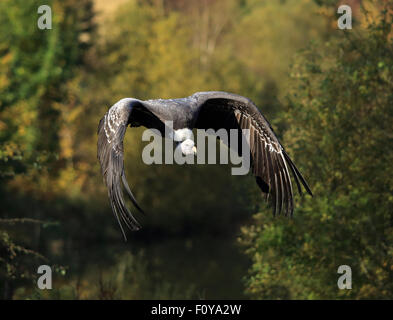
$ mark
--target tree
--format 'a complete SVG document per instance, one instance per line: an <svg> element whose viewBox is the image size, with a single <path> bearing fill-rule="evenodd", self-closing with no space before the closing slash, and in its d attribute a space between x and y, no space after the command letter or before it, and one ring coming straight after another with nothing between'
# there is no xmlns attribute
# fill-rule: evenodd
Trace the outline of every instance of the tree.
<svg viewBox="0 0 393 320"><path fill-rule="evenodd" d="M315 298L322 299L353 298L392 299L393 260L392 179L393 159L391 125L393 118L393 44L392 22L393 3L389 0L380 11L379 16L370 20L367 27L356 32L347 32L324 44L315 44L299 54L292 71L293 86L288 98L287 108L281 117L288 127L284 136L284 141L295 161L308 179L314 193L314 198L306 197L299 203L293 221L275 220L257 213L255 225L244 228L242 241L253 260L253 265L247 278L247 291L253 298ZM337 268L341 265L350 265L353 277L352 290L338 290L337 285Z"/></svg>
<svg viewBox="0 0 393 320"><path fill-rule="evenodd" d="M2 203L0 233L0 249L1 253L0 266L0 287L5 298L12 298L14 285L21 280L30 279L35 270L33 262L27 259L32 256L44 258L35 251L38 245L41 221L32 218L43 218L43 209L35 204L48 197L49 183L45 191L44 182L49 176L56 177L62 165L57 156L60 148L58 136L63 119L56 105L63 97L66 82L74 76L75 68L83 64L84 55L91 45L89 35L93 31L91 1L49 1L45 3L53 8L54 16L51 30L40 30L37 26L39 1L7 1L0 2L0 24L2 31L0 37L0 163L0 199ZM28 237L20 236L21 232L17 232L9 225L30 222L35 223ZM28 211L28 219L18 219Z"/></svg>

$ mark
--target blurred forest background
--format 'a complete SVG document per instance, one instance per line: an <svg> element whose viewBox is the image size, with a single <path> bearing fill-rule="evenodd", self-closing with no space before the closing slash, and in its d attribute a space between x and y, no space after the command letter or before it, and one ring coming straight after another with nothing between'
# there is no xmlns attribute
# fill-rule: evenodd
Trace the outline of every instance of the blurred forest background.
<svg viewBox="0 0 393 320"><path fill-rule="evenodd" d="M353 9L353 30L338 30L337 0L200 0L111 0L46 0L53 13L52 31L37 28L39 0L1 0L0 8L0 294L3 299L211 299L366 299L393 299L393 40L392 25L393 1L346 1ZM203 90L224 90L250 97L270 121L295 162L310 184L315 197L297 197L294 219L272 218L251 177L230 176L229 167L214 165L178 166L146 165L141 162L141 129L128 130L125 141L127 179L147 215L138 217L144 227L137 233L128 233L128 242L124 242L109 205L96 158L96 131L99 120L110 106L122 97L136 97L141 99L182 97ZM36 269L42 264L53 266L53 290L38 290ZM352 290L339 290L337 268L345 264L351 266L353 274Z"/></svg>

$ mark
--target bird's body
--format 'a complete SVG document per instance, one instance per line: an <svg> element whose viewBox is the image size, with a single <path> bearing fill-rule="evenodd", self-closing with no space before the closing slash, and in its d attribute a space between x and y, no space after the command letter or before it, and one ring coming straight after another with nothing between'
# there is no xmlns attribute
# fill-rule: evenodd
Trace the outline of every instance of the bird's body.
<svg viewBox="0 0 393 320"><path fill-rule="evenodd" d="M123 138L128 124L132 127L142 126L152 129L157 129L164 135L166 130L165 123L171 121L173 126L172 138L181 146L183 153L196 152L189 134L193 128L204 129L243 129L250 129L249 148L253 175L255 175L257 184L266 195L271 195L274 213L280 213L285 206L285 214L293 215L293 195L291 178L289 172L290 170L301 194L301 183L310 195L311 191L306 182L283 148L269 123L250 99L236 94L217 91L197 92L187 98L173 99L141 100L129 98L122 99L110 108L100 122L98 130L98 157L113 210L121 225L120 219L133 230L139 229L139 224L125 205L121 188L121 179L126 191L135 206L141 210L130 190L125 177L123 159ZM238 154L243 154L241 149Z"/></svg>

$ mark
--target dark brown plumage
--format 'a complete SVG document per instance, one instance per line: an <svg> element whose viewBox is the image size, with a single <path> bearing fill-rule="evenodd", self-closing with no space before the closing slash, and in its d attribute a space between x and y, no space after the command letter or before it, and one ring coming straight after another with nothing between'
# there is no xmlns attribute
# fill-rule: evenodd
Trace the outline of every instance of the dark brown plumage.
<svg viewBox="0 0 393 320"><path fill-rule="evenodd" d="M174 130L185 128L214 129L250 129L249 145L251 160L252 172L256 178L256 182L261 190L271 202L273 207L273 214L280 214L283 210L286 215L292 215L294 207L293 202L293 193L290 170L301 195L303 186L310 195L312 195L310 188L280 143L271 126L252 101L247 98L231 93L211 91L213 92L199 92L189 97L180 99L163 99L143 101L129 98L121 100L111 107L101 120L98 129L98 156L113 211L117 217L123 233L122 222L134 231L141 227L125 205L122 193L122 184L134 205L142 211L136 201L128 185L125 177L123 159L123 139L127 125L158 129L163 135L165 126L164 121L173 121ZM244 151L240 149L238 154L242 155Z"/></svg>

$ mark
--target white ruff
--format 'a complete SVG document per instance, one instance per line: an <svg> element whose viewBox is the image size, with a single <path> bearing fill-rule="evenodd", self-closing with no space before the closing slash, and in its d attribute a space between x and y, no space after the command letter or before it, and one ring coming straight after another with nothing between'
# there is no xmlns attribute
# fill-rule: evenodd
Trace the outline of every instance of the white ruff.
<svg viewBox="0 0 393 320"><path fill-rule="evenodd" d="M174 134L173 139L175 141L184 141L188 139L191 139L192 141L193 135L192 130L191 130L188 128L184 128L182 129L174 130Z"/></svg>

